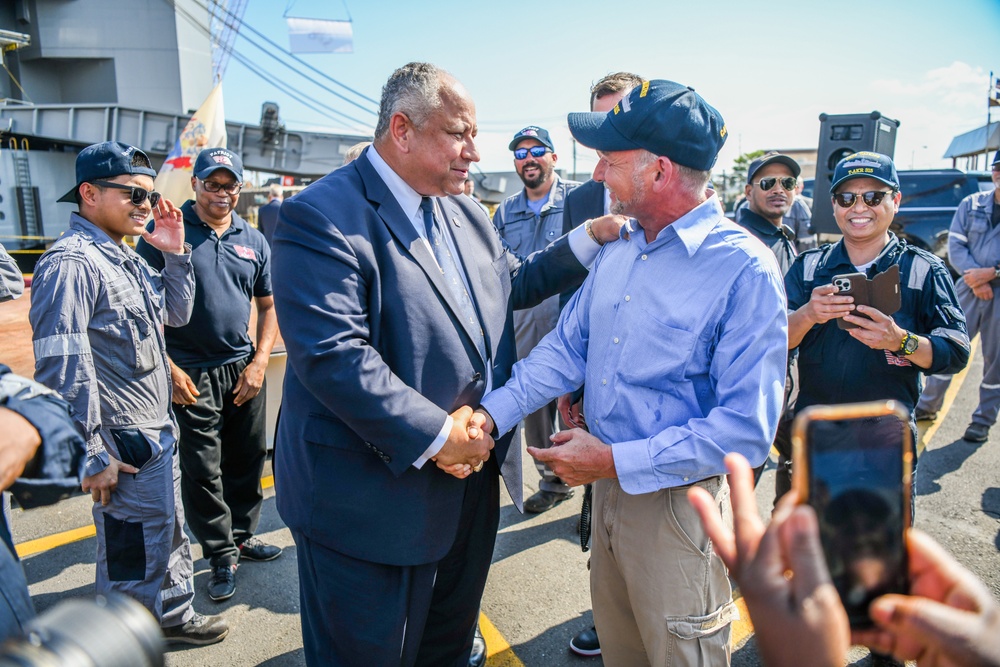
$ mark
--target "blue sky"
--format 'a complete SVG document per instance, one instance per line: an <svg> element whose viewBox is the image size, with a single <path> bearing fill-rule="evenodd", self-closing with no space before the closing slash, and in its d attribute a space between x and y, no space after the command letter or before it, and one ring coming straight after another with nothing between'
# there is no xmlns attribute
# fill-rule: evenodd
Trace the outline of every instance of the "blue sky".
<svg viewBox="0 0 1000 667"><path fill-rule="evenodd" d="M681 2L669 0L463 2L452 1L347 0L354 31L354 54L302 55L308 63L371 98L378 99L382 85L394 68L413 60L430 61L452 72L470 91L477 105L483 171L511 170L512 161L506 143L521 126L538 123L552 132L561 167L572 168L572 150L565 114L587 109L590 83L612 71L629 70L648 78L666 78L690 85L723 114L731 134L715 169L727 169L740 152L772 148L808 148L817 145L820 113L852 113L876 110L901 121L895 155L899 168L950 166L941 156L954 135L985 125L989 70L1000 76L1000 3L996 0L906 0L818 2ZM263 100L278 101L285 124L292 129L349 130L347 126L313 112L250 73L241 63L231 61L224 80L225 107L229 119L257 123ZM249 0L243 21L288 48L284 1ZM375 119L276 66L240 37L236 48L298 89L360 119ZM344 3L333 0L294 0L289 15L333 19L347 18ZM576 161L579 171L590 170L597 161L593 153L579 146ZM993 107L993 120L1000 120L1000 107Z"/></svg>

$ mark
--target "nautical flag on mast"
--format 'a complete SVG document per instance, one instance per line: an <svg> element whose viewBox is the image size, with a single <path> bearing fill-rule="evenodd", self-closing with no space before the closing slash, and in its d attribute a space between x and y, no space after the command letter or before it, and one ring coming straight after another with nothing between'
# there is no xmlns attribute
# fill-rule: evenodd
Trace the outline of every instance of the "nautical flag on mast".
<svg viewBox="0 0 1000 667"><path fill-rule="evenodd" d="M990 90L989 103L990 106L1000 106L1000 76L993 79L992 84L993 84Z"/></svg>
<svg viewBox="0 0 1000 667"><path fill-rule="evenodd" d="M292 53L353 53L353 34L351 20L336 20L286 17L289 29L290 49Z"/></svg>
<svg viewBox="0 0 1000 667"><path fill-rule="evenodd" d="M226 147L227 139L221 82L219 81L209 95L184 128L174 146L168 155L155 180L155 189L164 197L171 200L178 207L194 195L191 185L193 166L198 154L205 148Z"/></svg>

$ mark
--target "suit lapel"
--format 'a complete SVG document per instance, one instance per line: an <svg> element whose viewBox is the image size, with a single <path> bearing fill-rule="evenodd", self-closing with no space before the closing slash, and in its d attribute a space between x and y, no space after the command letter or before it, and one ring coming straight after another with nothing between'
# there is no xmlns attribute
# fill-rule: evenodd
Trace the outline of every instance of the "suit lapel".
<svg viewBox="0 0 1000 667"><path fill-rule="evenodd" d="M354 162L365 185L367 198L374 204L379 215L402 248L421 268L436 291L440 295L455 321L459 323L462 330L469 338L473 349L477 349L470 324L465 323L455 296L447 284L440 268L426 243L417 233L415 228L366 156L362 155ZM479 283L473 282L477 277L477 272L471 272L466 269L473 295ZM456 243L460 257L469 251L459 244L456 236ZM435 199L440 214L445 209L441 206L443 200ZM454 227L449 213L448 225Z"/></svg>

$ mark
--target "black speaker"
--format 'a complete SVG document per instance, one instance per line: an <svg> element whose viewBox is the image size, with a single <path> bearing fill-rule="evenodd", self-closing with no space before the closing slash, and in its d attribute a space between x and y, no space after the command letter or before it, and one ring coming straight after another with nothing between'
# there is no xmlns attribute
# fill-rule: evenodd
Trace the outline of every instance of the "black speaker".
<svg viewBox="0 0 1000 667"><path fill-rule="evenodd" d="M823 113L819 115L820 125L815 181L813 195L812 228L817 233L839 233L833 213L830 189L834 168L842 158L859 151L870 151L884 154L892 158L894 154L895 142L899 121L885 117L877 110L867 114L850 114L830 115Z"/></svg>

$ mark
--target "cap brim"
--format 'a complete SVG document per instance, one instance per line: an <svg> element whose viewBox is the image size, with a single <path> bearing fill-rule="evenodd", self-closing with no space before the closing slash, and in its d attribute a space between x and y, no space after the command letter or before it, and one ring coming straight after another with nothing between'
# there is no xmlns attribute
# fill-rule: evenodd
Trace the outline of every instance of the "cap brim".
<svg viewBox="0 0 1000 667"><path fill-rule="evenodd" d="M80 184L77 184L64 195L55 201L59 202L72 203L76 204L76 194L78 190Z"/></svg>
<svg viewBox="0 0 1000 667"><path fill-rule="evenodd" d="M610 122L611 114L598 112L575 112L568 114L567 120L572 135L578 142L587 147L600 151L622 151L640 149L641 146L623 136Z"/></svg>
<svg viewBox="0 0 1000 667"><path fill-rule="evenodd" d="M233 175L237 180L237 181L242 183L243 179L242 175L237 172L233 169L227 166L221 165L216 165L205 169L193 175L197 178L203 180L215 172L221 170L227 171Z"/></svg>
<svg viewBox="0 0 1000 667"><path fill-rule="evenodd" d="M843 183L853 179L864 178L868 178L879 181L895 190L899 190L900 186L888 180L872 174L854 174L852 175L848 175L831 184L830 189L831 196L838 186Z"/></svg>
<svg viewBox="0 0 1000 667"><path fill-rule="evenodd" d="M801 173L801 167L795 160L785 155L777 155L763 161L752 173L748 174L748 185L754 176L764 167L771 164L782 164L789 168L793 177L797 178Z"/></svg>
<svg viewBox="0 0 1000 667"><path fill-rule="evenodd" d="M513 151L515 150L520 142L527 139L532 139L537 141L550 150L554 152L554 145L538 136L526 135L518 135L512 140L508 146L508 150Z"/></svg>

